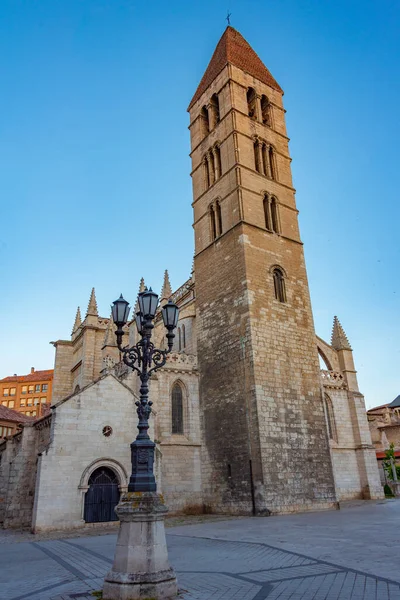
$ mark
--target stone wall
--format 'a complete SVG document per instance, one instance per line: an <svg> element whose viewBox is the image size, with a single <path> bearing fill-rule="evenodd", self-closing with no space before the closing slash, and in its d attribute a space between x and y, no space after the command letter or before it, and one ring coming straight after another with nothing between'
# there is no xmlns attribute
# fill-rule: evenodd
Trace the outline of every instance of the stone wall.
<svg viewBox="0 0 400 600"><path fill-rule="evenodd" d="M0 520L5 528L31 527L38 457L42 450L48 446L49 441L51 414L34 423L23 425L22 431L8 439L0 449L1 454L0 471Z"/></svg>
<svg viewBox="0 0 400 600"><path fill-rule="evenodd" d="M34 531L80 527L84 524L83 516L84 500L91 472L100 466L108 466L117 473L122 491L126 489L128 474L130 474L130 445L136 425L134 399L132 392L112 375L107 375L87 388L55 406L53 414L50 445L39 458L33 521ZM105 437L102 432L106 425L112 426L113 434L109 437Z"/></svg>

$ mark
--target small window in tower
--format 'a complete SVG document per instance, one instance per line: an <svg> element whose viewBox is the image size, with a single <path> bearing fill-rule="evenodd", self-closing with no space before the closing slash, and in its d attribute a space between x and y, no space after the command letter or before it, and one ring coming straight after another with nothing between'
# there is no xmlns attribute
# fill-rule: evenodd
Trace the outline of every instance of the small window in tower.
<svg viewBox="0 0 400 600"><path fill-rule="evenodd" d="M286 301L285 279L282 271L279 267L275 267L273 271L274 289L275 294L275 298L280 302L285 303Z"/></svg>
<svg viewBox="0 0 400 600"><path fill-rule="evenodd" d="M186 346L186 341L185 326L186 325L182 324L182 348L184 349Z"/></svg>
<svg viewBox="0 0 400 600"><path fill-rule="evenodd" d="M213 206L210 206L210 219L211 239L214 240L215 240L217 236L216 226L216 222L214 208Z"/></svg>
<svg viewBox="0 0 400 600"><path fill-rule="evenodd" d="M217 94L214 94L211 98L210 102L212 113L213 111L213 126L215 126L220 120L220 119L219 99Z"/></svg>
<svg viewBox="0 0 400 600"><path fill-rule="evenodd" d="M181 351L182 349L182 344L181 333L181 329L182 328L178 327L178 350Z"/></svg>
<svg viewBox="0 0 400 600"><path fill-rule="evenodd" d="M249 88L247 92L247 96L248 114L251 119L256 120L257 120L256 101L257 100L255 91L253 88Z"/></svg>
<svg viewBox="0 0 400 600"><path fill-rule="evenodd" d="M260 158L259 155L259 144L258 140L255 140L253 145L254 149L254 155L255 167L256 171L261 172Z"/></svg>
<svg viewBox="0 0 400 600"><path fill-rule="evenodd" d="M271 179L276 180L275 162L274 151L274 150L270 145L268 153L269 159L269 175Z"/></svg>
<svg viewBox="0 0 400 600"><path fill-rule="evenodd" d="M210 186L210 174L208 160L206 156L204 159L203 165L204 163L204 173L205 187L206 191Z"/></svg>
<svg viewBox="0 0 400 600"><path fill-rule="evenodd" d="M276 198L273 197L271 200L271 211L272 229L275 233L279 233L279 225L278 208L278 204Z"/></svg>
<svg viewBox="0 0 400 600"><path fill-rule="evenodd" d="M222 170L221 157L220 148L217 144L214 148L215 156L215 165L216 179L218 179L222 174Z"/></svg>
<svg viewBox="0 0 400 600"><path fill-rule="evenodd" d="M183 394L181 385L179 383L175 383L172 389L171 407L172 409L172 434L184 434L183 421Z"/></svg>
<svg viewBox="0 0 400 600"><path fill-rule="evenodd" d="M271 126L271 122L270 105L268 98L264 95L262 95L261 98L261 105L262 121L264 125Z"/></svg>
<svg viewBox="0 0 400 600"><path fill-rule="evenodd" d="M265 195L263 200L264 216L265 222L265 226L267 230L271 231L271 223L270 204L270 200L268 196L269 195Z"/></svg>
<svg viewBox="0 0 400 600"><path fill-rule="evenodd" d="M222 230L223 232L222 225L222 215L220 203L218 200L216 203L216 213L218 229L218 236L222 235Z"/></svg>
<svg viewBox="0 0 400 600"><path fill-rule="evenodd" d="M201 110L200 116L201 120L201 124L202 134L203 138L207 136L210 130L209 123L209 118L208 111L206 106L204 106Z"/></svg>

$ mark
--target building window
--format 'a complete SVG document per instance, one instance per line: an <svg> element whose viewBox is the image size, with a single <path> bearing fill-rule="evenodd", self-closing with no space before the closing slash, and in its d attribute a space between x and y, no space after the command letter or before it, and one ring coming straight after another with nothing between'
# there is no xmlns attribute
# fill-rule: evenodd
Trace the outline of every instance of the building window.
<svg viewBox="0 0 400 600"><path fill-rule="evenodd" d="M10 408L14 408L15 404L15 401L14 400L10 400L8 404L9 409Z"/></svg>
<svg viewBox="0 0 400 600"><path fill-rule="evenodd" d="M216 203L216 219L218 227L218 236L222 235L223 230L222 225L222 215L220 203L218 200Z"/></svg>
<svg viewBox="0 0 400 600"><path fill-rule="evenodd" d="M179 383L175 383L172 390L172 434L183 434L183 394L181 385Z"/></svg>
<svg viewBox="0 0 400 600"><path fill-rule="evenodd" d="M212 119L211 128L215 127L215 126L220 120L219 98L217 94L214 94L211 98L210 103L210 107L212 114Z"/></svg>
<svg viewBox="0 0 400 600"><path fill-rule="evenodd" d="M26 400L25 398L21 398L20 401L20 405L21 407L25 407L26 405Z"/></svg>
<svg viewBox="0 0 400 600"><path fill-rule="evenodd" d="M204 168L204 177L205 189L208 189L210 186L210 173L208 159L209 158L205 157L203 162Z"/></svg>
<svg viewBox="0 0 400 600"><path fill-rule="evenodd" d="M32 411L32 416L36 416L37 415L37 411L35 410Z"/></svg>
<svg viewBox="0 0 400 600"><path fill-rule="evenodd" d="M6 401L2 401L2 405L5 406L7 406L8 402Z"/></svg>
<svg viewBox="0 0 400 600"><path fill-rule="evenodd" d="M270 104L268 99L267 96L263 95L261 97L261 105L262 121L264 125L271 126L271 113Z"/></svg>
<svg viewBox="0 0 400 600"><path fill-rule="evenodd" d="M217 236L216 226L216 222L215 215L214 207L211 205L209 211L210 209L210 219L211 239L214 240L215 240Z"/></svg>
<svg viewBox="0 0 400 600"><path fill-rule="evenodd" d="M16 394L16 388L14 387L12 388L10 388L10 396L15 396Z"/></svg>
<svg viewBox="0 0 400 600"><path fill-rule="evenodd" d="M40 403L43 404L45 404L47 399L45 398L47 397L41 397L40 399ZM76 393L78 390L79 392L79 385L77 386L76 387L74 391Z"/></svg>
<svg viewBox="0 0 400 600"><path fill-rule="evenodd" d="M22 386L21 391L22 394L26 394L27 392L27 386L25 385L26 386Z"/></svg>
<svg viewBox="0 0 400 600"><path fill-rule="evenodd" d="M332 401L330 397L326 394L324 394L324 398L326 418L328 433L330 439L337 442L338 441L337 437L337 433L334 415Z"/></svg>
<svg viewBox="0 0 400 600"><path fill-rule="evenodd" d="M265 195L263 201L264 214L265 224L266 229L270 231L272 230L271 223L272 220L271 215L270 199L268 195Z"/></svg>
<svg viewBox="0 0 400 600"><path fill-rule="evenodd" d="M210 129L209 124L209 120L208 111L206 106L203 106L200 113L202 134L203 138L209 133Z"/></svg>
<svg viewBox="0 0 400 600"><path fill-rule="evenodd" d="M4 397L8 397L9 395L9 388L4 388L3 391L3 395Z"/></svg>
<svg viewBox="0 0 400 600"><path fill-rule="evenodd" d="M31 414L31 412L29 411L27 411L25 412L26 416L30 416Z"/></svg>
<svg viewBox="0 0 400 600"><path fill-rule="evenodd" d="M33 402L35 406L39 405L39 399L37 396L35 399L34 397L34 402Z"/></svg>
<svg viewBox="0 0 400 600"><path fill-rule="evenodd" d="M185 326L186 325L182 324L182 348L186 348L186 341Z"/></svg>
<svg viewBox="0 0 400 600"><path fill-rule="evenodd" d="M285 303L286 301L285 279L282 271L279 267L275 267L273 271L274 288L275 294L275 298L280 302Z"/></svg>
<svg viewBox="0 0 400 600"><path fill-rule="evenodd" d="M178 326L178 350L181 351L182 347L181 330L180 326L179 328Z"/></svg>
<svg viewBox="0 0 400 600"><path fill-rule="evenodd" d="M268 154L269 160L269 175L271 179L276 180L275 156L274 150L271 145L269 148Z"/></svg>
<svg viewBox="0 0 400 600"><path fill-rule="evenodd" d="M29 385L28 388L28 392L29 394L34 393L34 385Z"/></svg>
<svg viewBox="0 0 400 600"><path fill-rule="evenodd" d="M275 197L272 197L271 202L271 211L272 229L274 232L279 233L279 225L278 206L277 201Z"/></svg>
<svg viewBox="0 0 400 600"><path fill-rule="evenodd" d="M255 91L253 88L249 88L247 92L247 96L248 114L249 117L254 120L257 120L257 116L256 103L257 99Z"/></svg>
<svg viewBox="0 0 400 600"><path fill-rule="evenodd" d="M28 398L27 401L27 406L32 406L32 398Z"/></svg>
<svg viewBox="0 0 400 600"><path fill-rule="evenodd" d="M221 154L219 145L214 146L215 162L215 178L218 179L221 177L222 173Z"/></svg>
<svg viewBox="0 0 400 600"><path fill-rule="evenodd" d="M48 384L42 384L42 388L41 391L43 392L47 392L48 390Z"/></svg>
<svg viewBox="0 0 400 600"><path fill-rule="evenodd" d="M261 167L259 149L259 141L257 140L255 140L253 145L254 153L254 157L255 167L256 171L261 172Z"/></svg>

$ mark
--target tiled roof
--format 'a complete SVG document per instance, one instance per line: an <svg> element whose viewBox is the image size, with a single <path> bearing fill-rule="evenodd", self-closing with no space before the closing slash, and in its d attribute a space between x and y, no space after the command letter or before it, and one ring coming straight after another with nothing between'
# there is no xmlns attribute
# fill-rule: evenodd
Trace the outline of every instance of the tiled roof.
<svg viewBox="0 0 400 600"><path fill-rule="evenodd" d="M228 26L218 43L210 62L190 103L188 110L192 107L226 65L230 63L241 69L257 79L278 91L283 93L282 89L265 66L259 57L240 33L230 26Z"/></svg>
<svg viewBox="0 0 400 600"><path fill-rule="evenodd" d="M53 378L54 371L55 370L52 369L48 370L36 371L27 375L15 375L6 377L0 380L0 383L9 383L13 382L18 383L25 382L44 381L49 380Z"/></svg>
<svg viewBox="0 0 400 600"><path fill-rule="evenodd" d="M35 421L38 417L29 417L24 414L14 410L8 408L0 404L0 420L5 420L14 422L23 423Z"/></svg>
<svg viewBox="0 0 400 600"><path fill-rule="evenodd" d="M376 455L377 459L380 459L385 458L387 452L383 451L376 450ZM394 452L395 458L400 458L400 451L396 450Z"/></svg>

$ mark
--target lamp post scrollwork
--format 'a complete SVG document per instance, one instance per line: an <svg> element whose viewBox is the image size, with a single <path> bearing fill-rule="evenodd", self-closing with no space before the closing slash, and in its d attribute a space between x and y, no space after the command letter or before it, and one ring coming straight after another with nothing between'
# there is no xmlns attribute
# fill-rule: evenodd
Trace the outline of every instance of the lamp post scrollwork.
<svg viewBox="0 0 400 600"><path fill-rule="evenodd" d="M164 366L173 346L174 332L178 322L179 308L170 300L162 308L162 317L166 331L168 349L157 349L151 340L154 327L153 321L155 317L158 305L158 296L151 289L139 293L138 300L139 310L135 316L136 327L141 339L133 346L122 346L122 342L124 333L123 329L128 321L130 309L129 303L122 296L112 304L112 317L117 328L116 332L117 344L126 365L136 371L141 381L140 392L140 400L136 402L138 419L138 435L131 445L131 451L132 471L128 487L128 492L156 492L156 484L153 467L154 463L155 444L148 435L149 419L152 409L152 402L148 400L149 390L148 382L151 374Z"/></svg>

